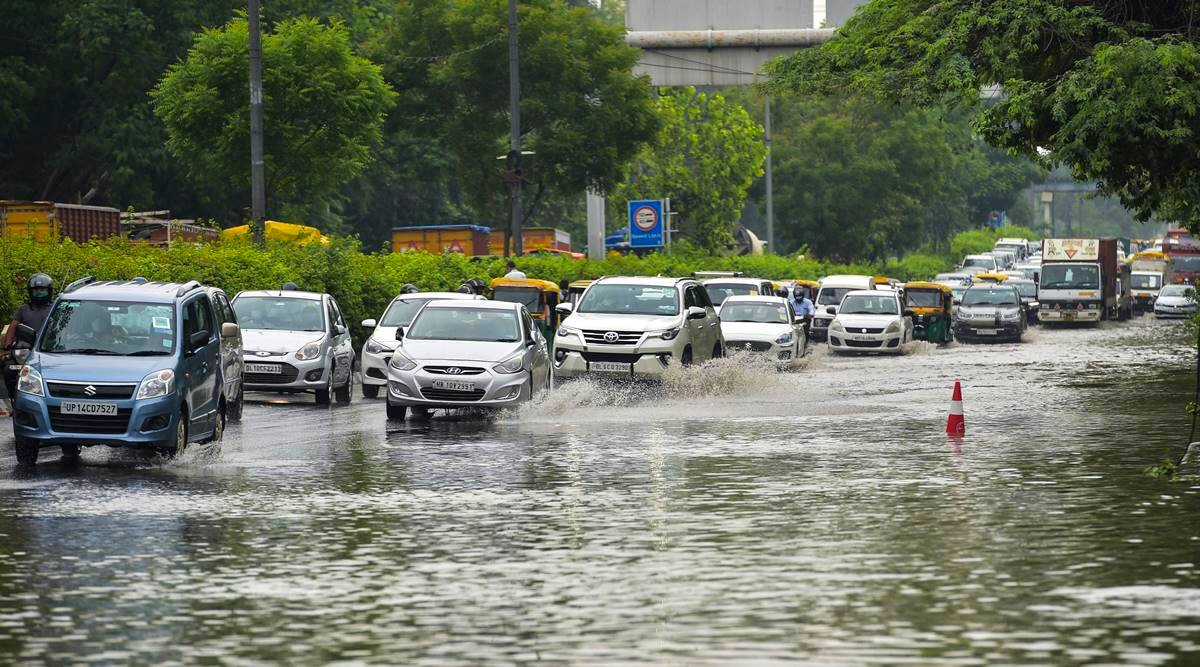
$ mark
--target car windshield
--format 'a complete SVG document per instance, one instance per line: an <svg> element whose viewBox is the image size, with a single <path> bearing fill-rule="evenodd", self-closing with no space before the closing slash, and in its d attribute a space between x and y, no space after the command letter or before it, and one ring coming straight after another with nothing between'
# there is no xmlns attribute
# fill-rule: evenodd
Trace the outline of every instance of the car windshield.
<svg viewBox="0 0 1200 667"><path fill-rule="evenodd" d="M235 299L232 304L242 329L254 330L324 331L324 320L321 301L315 299L263 296L243 296Z"/></svg>
<svg viewBox="0 0 1200 667"><path fill-rule="evenodd" d="M987 257L989 258L966 258L962 266L966 268L978 267L992 269L996 268L996 262L994 258Z"/></svg>
<svg viewBox="0 0 1200 667"><path fill-rule="evenodd" d="M845 287L822 287L818 294L817 305L824 306L836 306L840 304L844 296L857 288Z"/></svg>
<svg viewBox="0 0 1200 667"><path fill-rule="evenodd" d="M1095 265L1068 265L1051 264L1043 267L1041 278L1041 285L1043 289L1071 289L1078 290L1099 288L1099 267Z"/></svg>
<svg viewBox="0 0 1200 667"><path fill-rule="evenodd" d="M968 290L963 294L962 305L966 306L981 305L1017 305L1017 293L1011 288L973 288Z"/></svg>
<svg viewBox="0 0 1200 667"><path fill-rule="evenodd" d="M678 295L675 287L669 287L627 284L598 284L592 286L585 294L578 308L579 313L618 314L672 316L679 314Z"/></svg>
<svg viewBox="0 0 1200 667"><path fill-rule="evenodd" d="M1131 278L1131 284L1133 289L1157 289L1160 285L1160 276L1156 275L1133 275Z"/></svg>
<svg viewBox="0 0 1200 667"><path fill-rule="evenodd" d="M393 301L385 312L379 326L396 327L404 327L409 325L412 321L416 314L429 299L423 298L418 299L400 300Z"/></svg>
<svg viewBox="0 0 1200 667"><path fill-rule="evenodd" d="M942 302L941 296L942 292L927 289L923 290L917 289L910 289L905 292L905 297L907 304L914 307L929 308L933 308L940 307Z"/></svg>
<svg viewBox="0 0 1200 667"><path fill-rule="evenodd" d="M895 315L899 314L898 302L893 293L879 296L853 295L845 297L839 310L840 315L870 314L887 315Z"/></svg>
<svg viewBox="0 0 1200 667"><path fill-rule="evenodd" d="M1195 299L1195 291L1192 287L1184 285L1168 285L1163 287L1160 293L1160 297L1182 297L1191 299Z"/></svg>
<svg viewBox="0 0 1200 667"><path fill-rule="evenodd" d="M1015 288L1022 297L1027 298L1036 298L1037 292L1037 285L1031 282L1027 283L1021 282L1013 282L1009 281L1007 284Z"/></svg>
<svg viewBox="0 0 1200 667"><path fill-rule="evenodd" d="M472 308L449 308L435 307L422 310L405 334L406 339L489 342L517 342L521 340L518 319L515 312L508 310L503 310Z"/></svg>
<svg viewBox="0 0 1200 667"><path fill-rule="evenodd" d="M710 283L703 286L713 304L719 306L723 303L725 299L731 296L756 296L760 294L759 290L755 286L751 285L732 283Z"/></svg>
<svg viewBox="0 0 1200 667"><path fill-rule="evenodd" d="M170 304L104 301L60 300L51 312L39 348L42 352L76 354L124 356L164 356L173 354L176 345L174 306Z"/></svg>
<svg viewBox="0 0 1200 667"><path fill-rule="evenodd" d="M541 304L542 292L536 288L520 287L499 286L494 289L492 300L523 304L529 312L533 314L541 313L543 309Z"/></svg>
<svg viewBox="0 0 1200 667"><path fill-rule="evenodd" d="M1172 255L1174 269L1177 271L1192 272L1200 272L1200 255Z"/></svg>
<svg viewBox="0 0 1200 667"><path fill-rule="evenodd" d="M733 302L724 306L720 313L720 321L725 322L741 322L764 323L788 323L788 317L786 307L781 304L759 303L745 303Z"/></svg>

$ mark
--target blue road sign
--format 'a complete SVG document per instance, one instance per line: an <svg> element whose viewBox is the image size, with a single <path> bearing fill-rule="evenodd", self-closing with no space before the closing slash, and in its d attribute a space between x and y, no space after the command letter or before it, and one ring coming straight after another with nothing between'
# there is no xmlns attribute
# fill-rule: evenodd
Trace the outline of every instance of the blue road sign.
<svg viewBox="0 0 1200 667"><path fill-rule="evenodd" d="M629 232L630 230L629 242L631 248L645 248L662 247L664 243L664 231L663 200L633 200L628 202Z"/></svg>

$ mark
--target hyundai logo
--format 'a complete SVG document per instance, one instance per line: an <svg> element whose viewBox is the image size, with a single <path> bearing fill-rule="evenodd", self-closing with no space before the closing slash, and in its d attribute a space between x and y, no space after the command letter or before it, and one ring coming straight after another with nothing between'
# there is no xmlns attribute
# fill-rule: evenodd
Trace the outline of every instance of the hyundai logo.
<svg viewBox="0 0 1200 667"><path fill-rule="evenodd" d="M91 397L96 395L97 391L96 387L92 385L88 385L83 391L87 396Z"/></svg>
<svg viewBox="0 0 1200 667"><path fill-rule="evenodd" d="M458 367L448 367L445 372L451 375L457 375L462 373L462 369Z"/></svg>
<svg viewBox="0 0 1200 667"><path fill-rule="evenodd" d="M265 351L259 351L255 354L259 357L265 357L270 356L270 353Z"/></svg>
<svg viewBox="0 0 1200 667"><path fill-rule="evenodd" d="M619 340L619 336L617 332L608 331L604 334L603 338L606 343L615 343Z"/></svg>

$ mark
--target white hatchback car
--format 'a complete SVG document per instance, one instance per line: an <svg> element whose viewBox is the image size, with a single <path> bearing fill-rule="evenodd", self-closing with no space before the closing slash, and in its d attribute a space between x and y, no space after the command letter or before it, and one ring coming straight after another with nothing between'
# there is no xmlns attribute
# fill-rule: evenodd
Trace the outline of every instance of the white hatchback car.
<svg viewBox="0 0 1200 667"><path fill-rule="evenodd" d="M789 301L780 297L762 296L732 296L725 299L720 310L721 330L725 340L726 351L730 353L741 352L760 353L782 366L796 365L807 352L807 339L802 321L798 320Z"/></svg>
<svg viewBox="0 0 1200 667"><path fill-rule="evenodd" d="M912 312L905 309L897 292L877 290L871 291L853 291L845 295L829 329L828 340L829 349L833 352L884 352L900 354L904 345L913 339L913 327Z"/></svg>

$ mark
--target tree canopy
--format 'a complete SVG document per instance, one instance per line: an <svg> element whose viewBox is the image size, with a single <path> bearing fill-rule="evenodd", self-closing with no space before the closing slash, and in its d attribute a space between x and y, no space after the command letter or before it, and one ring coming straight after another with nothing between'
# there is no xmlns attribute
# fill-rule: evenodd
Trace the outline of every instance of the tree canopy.
<svg viewBox="0 0 1200 667"><path fill-rule="evenodd" d="M991 145L1035 157L1047 150L1049 161L1068 165L1076 179L1097 181L1103 193L1115 195L1143 221L1155 216L1200 228L1200 154L1195 136L1200 117L1200 56L1195 27L1200 1L1128 2L1113 0L990 0L871 0L826 44L774 63L771 88L810 94L826 94L855 91L878 99L917 105L966 104L974 106L982 91L998 90L990 103L978 108L975 128Z"/></svg>

